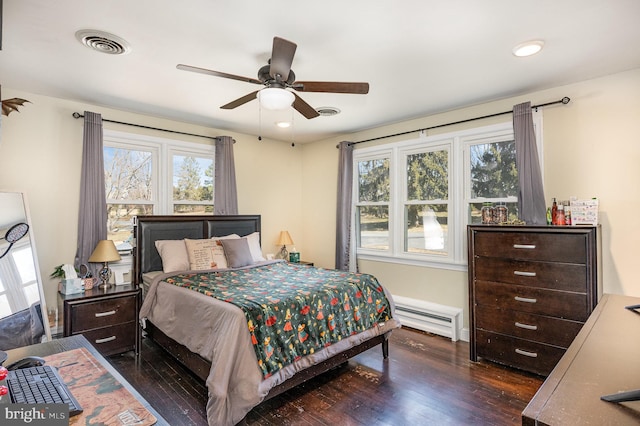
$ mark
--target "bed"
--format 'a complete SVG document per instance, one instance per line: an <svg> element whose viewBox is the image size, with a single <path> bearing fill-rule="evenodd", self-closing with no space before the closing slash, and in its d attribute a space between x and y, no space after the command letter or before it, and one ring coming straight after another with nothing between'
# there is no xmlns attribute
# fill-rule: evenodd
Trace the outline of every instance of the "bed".
<svg viewBox="0 0 640 426"><path fill-rule="evenodd" d="M382 346L382 357L388 358L388 333L401 325L393 316L393 299L373 277L363 274L352 274L261 258L260 241L261 216L257 215L237 215L233 216L138 216L134 225L135 245L134 253L133 282L143 288L143 302L140 319L146 334L208 385L207 417L210 425L237 424L256 405L345 362L350 358L377 345ZM212 262L210 269L191 263L183 269L184 262L170 265L169 272L164 272L163 268L182 256L166 250L166 243L174 246L179 242L208 244L211 239L223 247L228 263ZM351 309L349 320L332 328L333 316L329 306L335 301L345 309ZM300 322L310 305L313 309L311 320L294 324L294 329L286 322L291 316L287 307L291 307ZM306 303L299 316L288 294L296 291L295 304L304 296L319 302ZM251 245L251 263L238 263L235 246L247 257L247 250L239 243ZM320 285L336 292L332 298L309 286L316 280L327 280ZM337 280L344 275L355 293L336 287ZM356 303L356 299L364 301L365 296L369 297L370 307ZM280 279L292 281L278 287L271 287ZM314 338L306 342L307 331L314 331ZM194 259L198 251L189 251L190 260ZM382 308L372 302L372 293L376 303L382 300ZM343 336L337 336L338 328L343 330ZM255 297L266 298L267 303Z"/></svg>

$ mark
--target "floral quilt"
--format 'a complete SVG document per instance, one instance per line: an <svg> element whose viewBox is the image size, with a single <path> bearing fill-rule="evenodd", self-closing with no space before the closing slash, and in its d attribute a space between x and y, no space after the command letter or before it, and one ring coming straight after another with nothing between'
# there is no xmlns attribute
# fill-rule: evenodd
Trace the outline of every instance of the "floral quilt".
<svg viewBox="0 0 640 426"><path fill-rule="evenodd" d="M303 356L311 354L344 338L373 327L391 318L391 309L382 287L374 276L369 275L317 268L293 263L280 262L247 269L181 274L167 278L166 282L195 291L234 304L242 309L247 320L247 325L264 379Z"/></svg>

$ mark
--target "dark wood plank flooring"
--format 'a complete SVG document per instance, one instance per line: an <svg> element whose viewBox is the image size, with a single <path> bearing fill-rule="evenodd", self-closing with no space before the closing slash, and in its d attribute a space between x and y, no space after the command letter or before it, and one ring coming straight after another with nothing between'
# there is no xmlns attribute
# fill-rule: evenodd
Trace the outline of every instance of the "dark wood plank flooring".
<svg viewBox="0 0 640 426"><path fill-rule="evenodd" d="M263 403L249 412L244 423L248 425L401 425L445 424L458 425L503 425L520 424L522 411L542 383L543 378L485 362L474 363L469 360L469 345L465 342L455 342L443 337L404 328L392 333L390 340L390 353L387 361L383 361L380 346L359 355L343 366ZM206 410L207 391L203 382L191 375L153 342L145 338L138 360L130 353L109 357L110 362L171 425L206 425Z"/></svg>

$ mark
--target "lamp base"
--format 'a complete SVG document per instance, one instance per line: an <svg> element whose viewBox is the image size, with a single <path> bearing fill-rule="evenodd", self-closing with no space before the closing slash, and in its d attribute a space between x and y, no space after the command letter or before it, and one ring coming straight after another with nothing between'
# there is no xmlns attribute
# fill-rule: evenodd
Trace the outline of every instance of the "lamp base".
<svg viewBox="0 0 640 426"><path fill-rule="evenodd" d="M286 248L286 245L283 245L279 253L279 258L286 260L288 260L288 252Z"/></svg>
<svg viewBox="0 0 640 426"><path fill-rule="evenodd" d="M102 269L98 272L98 276L101 282L99 286L99 288L104 289L106 289L111 286L110 280L111 276L111 271L108 267L107 263L105 262Z"/></svg>

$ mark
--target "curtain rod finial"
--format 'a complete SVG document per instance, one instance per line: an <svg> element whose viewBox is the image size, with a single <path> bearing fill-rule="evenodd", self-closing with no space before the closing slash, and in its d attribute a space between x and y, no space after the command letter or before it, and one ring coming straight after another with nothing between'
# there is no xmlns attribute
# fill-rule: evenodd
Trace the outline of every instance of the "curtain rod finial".
<svg viewBox="0 0 640 426"><path fill-rule="evenodd" d="M80 113L76 112L75 111L72 115L73 117L77 119L83 116Z"/></svg>
<svg viewBox="0 0 640 426"><path fill-rule="evenodd" d="M567 104L570 102L570 98L568 97L563 97L562 99L562 103L566 105Z"/></svg>

